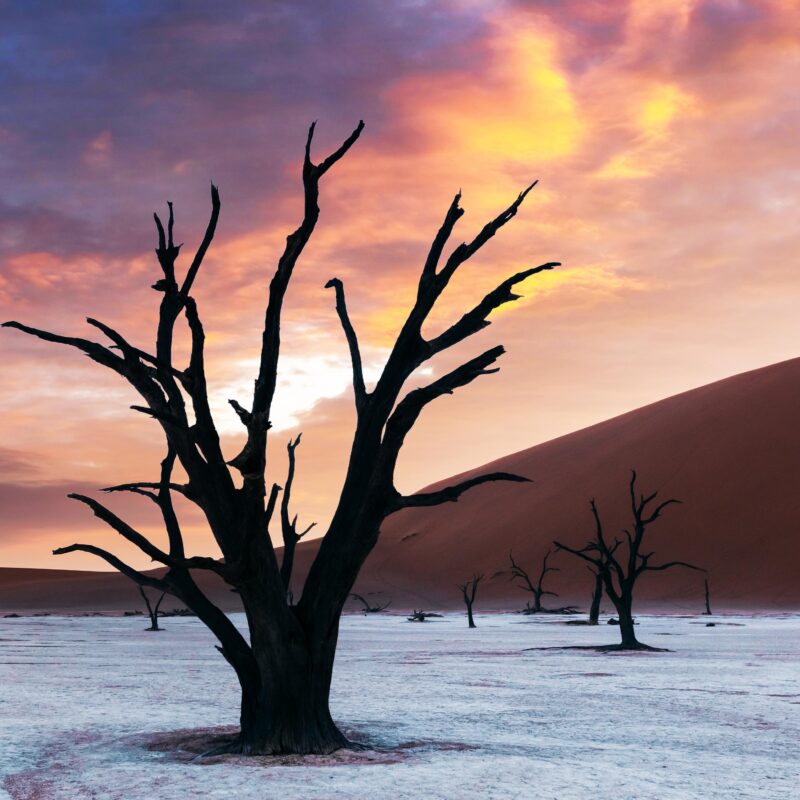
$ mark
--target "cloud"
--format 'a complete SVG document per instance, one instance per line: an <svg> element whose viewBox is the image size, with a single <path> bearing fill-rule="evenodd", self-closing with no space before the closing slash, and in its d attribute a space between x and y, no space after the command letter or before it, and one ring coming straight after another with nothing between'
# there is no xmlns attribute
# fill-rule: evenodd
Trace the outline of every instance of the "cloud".
<svg viewBox="0 0 800 800"><path fill-rule="evenodd" d="M697 384L795 355L800 106L795 81L799 16L789 0L625 0L620 3L542 0L456 3L174 2L159 4L10 4L0 39L0 144L0 314L69 333L95 335L82 321L88 314L110 321L141 347L152 348L159 296L149 288L158 276L152 211L173 200L184 269L202 235L209 211L208 182L220 183L223 201L219 230L195 287L206 330L209 378L227 453L234 454L242 436L226 401L232 393L245 404L252 387L268 283L286 237L302 217L300 162L307 123L318 118L314 154L332 150L362 117L368 126L353 151L323 180L320 221L287 294L277 418L270 462L282 476L285 436L304 429L297 511L323 523L335 502L352 431L348 355L325 281L342 278L371 378L377 374L413 300L420 266L456 190L466 211L451 244L470 239L535 177L542 178L513 221L458 273L431 317L428 333L443 329L513 271L552 259L565 265L524 285L525 299L497 313L487 331L430 365L429 377L496 342L508 347L500 372L427 409L403 454L398 479L404 491ZM78 354L3 331L0 394L8 485L88 485L153 477L164 449L157 426L127 410L136 394ZM21 505L7 520L17 563L39 563L41 548L25 556L25 536L51 540L60 514L24 517ZM193 542L208 550L203 525L192 523ZM36 506L62 508L43 488ZM187 342L182 332L176 348L183 359Z"/></svg>

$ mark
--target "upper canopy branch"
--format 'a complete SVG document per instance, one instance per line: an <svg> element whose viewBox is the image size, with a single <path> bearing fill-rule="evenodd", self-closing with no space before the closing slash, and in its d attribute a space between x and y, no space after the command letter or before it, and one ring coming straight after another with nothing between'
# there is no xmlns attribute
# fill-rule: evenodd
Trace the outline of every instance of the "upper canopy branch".
<svg viewBox="0 0 800 800"><path fill-rule="evenodd" d="M407 434L412 428L424 407L433 400L445 394L450 394L457 388L467 385L481 375L491 374L499 370L489 368L505 351L502 346L495 346L427 385L410 391L398 404L387 421L383 442L383 449L389 457L395 459Z"/></svg>
<svg viewBox="0 0 800 800"><path fill-rule="evenodd" d="M522 191L510 206L505 209L492 220L486 224L471 242L461 244L453 251L439 274L444 284L446 284L458 268L479 250L509 221L515 216L522 203L531 190L537 185L538 180L535 181ZM456 204L460 197L460 193L456 197Z"/></svg>
<svg viewBox="0 0 800 800"><path fill-rule="evenodd" d="M315 122L310 127L306 144L303 170L304 204L304 217L299 227L287 237L285 249L279 260L277 269L270 283L268 300L264 324L258 374L255 384L252 407L252 419L248 427L248 439L242 451L229 463L239 470L247 480L256 482L263 494L266 450L266 437L277 378L277 366L280 349L280 320L284 297L295 266L313 232L319 217L319 180L332 166L344 156L361 134L364 124L361 120L355 129L339 148L317 165L311 161L311 145L315 130Z"/></svg>
<svg viewBox="0 0 800 800"><path fill-rule="evenodd" d="M461 192L459 191L455 196L447 212L444 220L432 243L420 277L420 294L424 291L436 274L438 265L444 248L457 222L465 212L460 206Z"/></svg>
<svg viewBox="0 0 800 800"><path fill-rule="evenodd" d="M189 295L194 281L208 249L214 236L219 216L221 204L218 187L211 183L211 193L212 209L209 221L203 238L199 247L187 272L180 290L181 295L185 297Z"/></svg>
<svg viewBox="0 0 800 800"><path fill-rule="evenodd" d="M357 336L348 314L342 281L337 278L332 278L325 284L325 288L334 288L336 301L335 306L349 347L353 376L353 381L356 409L360 411L367 399L367 394L364 381L361 355Z"/></svg>
<svg viewBox="0 0 800 800"><path fill-rule="evenodd" d="M491 324L487 318L491 312L506 303L515 301L521 297L511 291L512 287L535 274L560 266L560 262L550 262L517 273L506 280L495 289L486 295L480 303L444 332L428 342L430 353L435 354L440 352L476 333Z"/></svg>

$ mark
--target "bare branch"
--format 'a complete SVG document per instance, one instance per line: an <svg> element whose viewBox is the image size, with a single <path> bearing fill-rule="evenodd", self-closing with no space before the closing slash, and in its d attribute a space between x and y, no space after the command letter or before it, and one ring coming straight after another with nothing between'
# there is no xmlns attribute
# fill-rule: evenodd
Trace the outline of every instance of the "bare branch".
<svg viewBox="0 0 800 800"><path fill-rule="evenodd" d="M287 237L286 247L279 260L277 269L271 281L263 331L258 375L256 379L252 407L252 418L248 428L248 440L242 452L229 462L242 473L245 481L264 482L266 439L272 402L276 386L278 357L280 350L280 320L284 297L295 266L313 232L319 217L319 179L346 153L359 137L364 125L362 121L340 147L317 166L311 160L310 150L316 124L310 125L303 168L304 204L304 217L299 227Z"/></svg>
<svg viewBox="0 0 800 800"><path fill-rule="evenodd" d="M707 569L681 561L672 561L659 565L648 565L642 568L641 571L662 571L673 567L680 566L698 571L707 572Z"/></svg>
<svg viewBox="0 0 800 800"><path fill-rule="evenodd" d="M51 551L54 556L78 551L93 554L103 559L121 573L141 586L148 586L163 591L171 591L170 587L165 581L151 577L132 568L107 551L92 545L82 544L74 544Z"/></svg>
<svg viewBox="0 0 800 800"><path fill-rule="evenodd" d="M672 504L681 504L681 501L677 499L672 498L663 502L656 507L649 517L642 518L642 524L647 525L649 524L659 517L664 508Z"/></svg>
<svg viewBox="0 0 800 800"><path fill-rule="evenodd" d="M356 141L359 137L364 128L364 121L360 120L354 131L350 134L340 147L323 160L316 168L319 178L323 175L337 162L343 157ZM310 156L310 148L316 123L311 124L307 141L306 152L306 162L312 166Z"/></svg>
<svg viewBox="0 0 800 800"><path fill-rule="evenodd" d="M539 266L519 272L506 280L495 289L484 297L482 301L453 325L437 337L428 342L431 354L436 354L448 348L483 329L491 324L487 318L492 311L504 304L519 299L521 295L514 294L511 290L513 286L538 273L560 266L560 262L549 262Z"/></svg>
<svg viewBox="0 0 800 800"><path fill-rule="evenodd" d="M471 478L454 485L432 492L415 494L408 496L401 496L397 499L395 510L410 507L433 506L448 502L456 502L463 493L474 487L485 483L501 481L512 482L532 482L530 479L510 473L500 472L493 472Z"/></svg>
<svg viewBox="0 0 800 800"><path fill-rule="evenodd" d="M588 554L592 552L597 552L597 548L592 546L591 544L579 549L568 546L558 541L554 541L553 543L557 550L562 550L577 556L594 565L599 569L603 569L603 561L600 556L594 557Z"/></svg>
<svg viewBox="0 0 800 800"><path fill-rule="evenodd" d="M522 191L511 205L483 227L479 233L469 244L463 243L456 248L448 259L440 274L446 283L458 267L470 258L508 222L513 218L527 195L537 185L538 179Z"/></svg>
<svg viewBox="0 0 800 800"><path fill-rule="evenodd" d="M498 369L488 369L505 351L502 346L496 346L439 378L428 385L411 391L398 404L386 423L386 431L384 437L384 445L389 456L395 459L407 434L411 430L423 408L433 400L445 394L452 394L455 389L465 386L480 376L497 372Z"/></svg>
<svg viewBox="0 0 800 800"><path fill-rule="evenodd" d="M145 495L157 500L157 495L146 490L160 489L161 485L159 482L134 482L103 488L101 491L108 493L119 492L130 492ZM193 499L189 484L185 484L169 483L170 490L181 494L189 499Z"/></svg>
<svg viewBox="0 0 800 800"><path fill-rule="evenodd" d="M325 288L334 288L336 300L336 309L349 347L353 376L353 381L356 409L360 411L367 399L367 394L364 381L362 363L357 336L348 315L345 298L343 284L338 278L332 278L325 284Z"/></svg>
<svg viewBox="0 0 800 800"><path fill-rule="evenodd" d="M92 498L76 493L71 493L67 496L88 506L98 518L105 522L124 538L136 546L152 559L166 565L170 564L170 556L154 545L145 537L104 506Z"/></svg>
<svg viewBox="0 0 800 800"><path fill-rule="evenodd" d="M432 243L429 253L424 264L420 281L420 293L424 290L426 284L432 277L436 275L437 267L445 245L451 235L456 223L465 212L459 205L461 194L460 190L455 196L446 214L444 221Z"/></svg>
<svg viewBox="0 0 800 800"><path fill-rule="evenodd" d="M184 297L188 296L199 269L214 236L219 216L221 204L218 187L211 183L211 195L212 209L210 218L202 241L188 270L183 283L181 287L180 292Z"/></svg>

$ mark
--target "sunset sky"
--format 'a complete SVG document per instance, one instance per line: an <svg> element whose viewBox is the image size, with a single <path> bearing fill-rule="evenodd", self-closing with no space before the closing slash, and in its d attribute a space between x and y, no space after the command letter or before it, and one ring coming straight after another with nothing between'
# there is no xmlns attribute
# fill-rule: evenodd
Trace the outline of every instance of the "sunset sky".
<svg viewBox="0 0 800 800"><path fill-rule="evenodd" d="M158 276L152 213L175 201L177 240L185 242L184 268L208 220L210 180L220 185L223 206L218 232L195 289L205 326L213 402L229 456L236 454L242 428L225 400L251 394L267 287L284 239L301 218L300 166L307 125L318 119L315 153L324 156L363 118L367 128L350 153L322 181L320 223L298 266L287 299L279 392L270 448L272 480L283 480L286 439L302 429L295 502L301 521L324 523L336 498L353 424L349 361L326 280L341 277L365 356L367 378L376 378L409 304L428 245L457 189L466 210L453 243L469 238L534 178L541 179L516 218L460 272L440 304L430 331L459 316L510 273L553 259L564 267L524 284L525 299L494 314L492 326L431 366L433 375L499 342L507 347L500 372L430 406L410 438L399 468L399 487L406 491L703 383L799 355L800 349L800 90L800 11L795 0L414 1L192 2L0 2L0 318L89 337L85 316L107 321L150 350L159 295L148 287ZM50 556L52 547L89 540L145 564L84 508L64 496L117 482L155 479L165 444L156 425L127 409L137 398L118 378L75 352L4 330L0 332L0 565L98 569L105 566L88 555ZM145 502L123 497L113 505L161 542L158 522ZM196 554L216 554L197 515L187 514L186 530Z"/></svg>

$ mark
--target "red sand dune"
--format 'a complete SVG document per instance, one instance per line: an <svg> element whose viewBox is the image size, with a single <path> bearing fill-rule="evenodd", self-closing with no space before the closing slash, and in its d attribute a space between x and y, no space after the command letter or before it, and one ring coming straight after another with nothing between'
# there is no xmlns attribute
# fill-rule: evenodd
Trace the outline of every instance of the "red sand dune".
<svg viewBox="0 0 800 800"><path fill-rule="evenodd" d="M595 497L607 530L612 535L627 525L629 469L637 468L641 489L680 499L683 504L669 507L648 532L656 560L684 559L708 568L714 609L800 609L800 430L796 413L800 396L800 359L795 359L692 390L499 460L459 478L487 470L511 471L533 479L532 484L491 484L471 490L459 502L432 509L408 509L387 520L379 544L365 566L356 590L376 599L392 599L394 607L454 608L461 602L455 585L477 571L485 574L476 607L521 608L528 596L508 582L508 552L533 573L553 539L580 545L594 530L587 500ZM123 577L106 573L8 569L0 571L0 609L122 609L136 606L136 592ZM639 606L694 613L702 608L703 575L678 567L668 572L646 574L642 579ZM562 571L549 575L548 588L560 594L549 603L587 603L592 578L582 564L573 557L561 552L550 561ZM235 608L235 596L220 586L211 590L224 608ZM310 541L300 549L298 570L302 576L316 546Z"/></svg>

